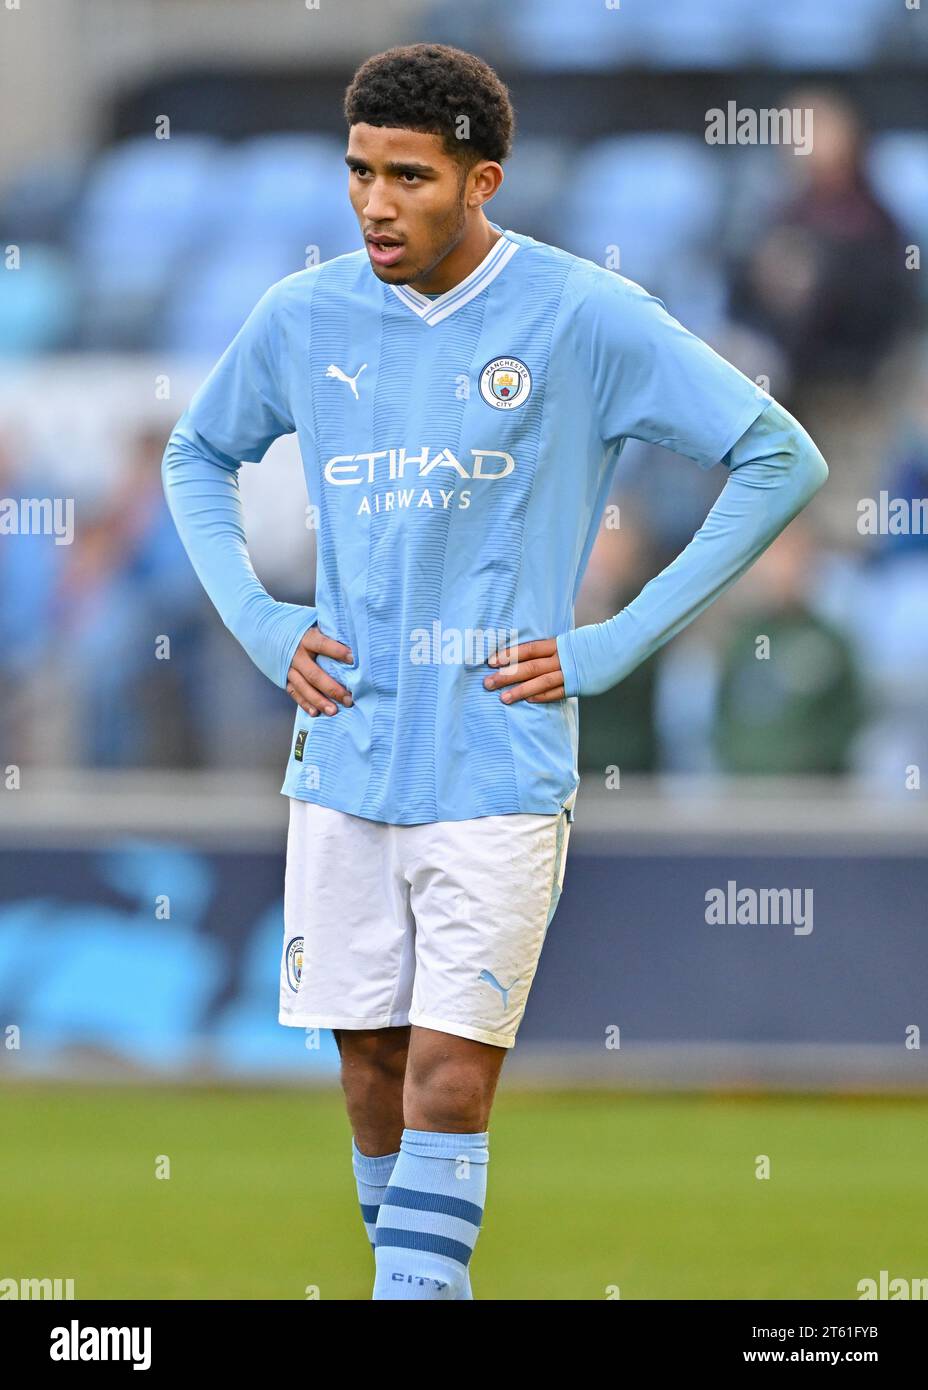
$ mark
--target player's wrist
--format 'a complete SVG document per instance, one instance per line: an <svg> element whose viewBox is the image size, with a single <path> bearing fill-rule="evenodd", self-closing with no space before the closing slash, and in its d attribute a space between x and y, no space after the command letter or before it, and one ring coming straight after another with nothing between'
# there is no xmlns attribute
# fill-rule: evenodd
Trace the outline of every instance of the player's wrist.
<svg viewBox="0 0 928 1390"><path fill-rule="evenodd" d="M558 635L555 639L559 661L563 677L565 698L580 695L580 687L579 676L576 659L573 647L572 632L568 631Z"/></svg>
<svg viewBox="0 0 928 1390"><path fill-rule="evenodd" d="M318 611L315 607L278 602L280 629L280 660L278 685L282 688L286 688L289 673L304 636L318 622Z"/></svg>
<svg viewBox="0 0 928 1390"><path fill-rule="evenodd" d="M296 652L304 635L317 620L317 611L314 607L282 602L264 594L260 605L251 603L245 619L228 625L258 669L280 688L285 689Z"/></svg>

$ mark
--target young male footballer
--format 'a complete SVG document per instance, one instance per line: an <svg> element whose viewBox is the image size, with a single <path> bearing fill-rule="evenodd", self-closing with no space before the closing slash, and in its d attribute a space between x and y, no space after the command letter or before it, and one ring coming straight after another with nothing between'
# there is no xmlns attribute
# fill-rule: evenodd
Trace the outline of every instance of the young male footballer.
<svg viewBox="0 0 928 1390"><path fill-rule="evenodd" d="M512 1047L561 889L577 785L578 697L608 690L688 623L748 568L827 479L827 465L802 427L764 392L679 324L656 298L616 273L487 220L513 136L513 110L500 78L476 56L443 45L419 44L376 55L361 66L346 93L348 186L365 247L289 276L267 290L176 426L164 454L163 477L175 523L208 595L253 662L299 706L283 792L290 798L279 1022L293 1027L333 1029L339 1047L359 1199L375 1258L375 1300L471 1299L468 1267L485 1208L490 1110L505 1051ZM626 439L664 445L707 469L722 461L729 476L693 541L626 608L605 622L574 628L573 605ZM315 607L276 602L259 583L247 553L237 475L242 461L259 462L278 435L298 433L309 495L319 514Z"/></svg>

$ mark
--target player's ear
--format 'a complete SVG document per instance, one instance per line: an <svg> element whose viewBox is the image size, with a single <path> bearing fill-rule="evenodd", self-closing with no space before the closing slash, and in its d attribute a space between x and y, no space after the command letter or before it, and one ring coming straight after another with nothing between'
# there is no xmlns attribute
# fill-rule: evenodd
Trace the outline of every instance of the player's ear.
<svg viewBox="0 0 928 1390"><path fill-rule="evenodd" d="M481 206L495 195L504 180L504 172L500 164L494 161L484 160L477 163L471 171L469 181L471 185L470 195L468 200L471 206Z"/></svg>

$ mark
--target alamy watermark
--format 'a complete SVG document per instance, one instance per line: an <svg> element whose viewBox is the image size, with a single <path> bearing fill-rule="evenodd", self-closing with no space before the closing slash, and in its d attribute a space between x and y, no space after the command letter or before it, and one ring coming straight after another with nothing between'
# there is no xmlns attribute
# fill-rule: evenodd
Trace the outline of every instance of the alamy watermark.
<svg viewBox="0 0 928 1390"><path fill-rule="evenodd" d="M519 644L518 630L511 628L444 628L437 619L430 627L417 627L410 631L410 660L413 665L439 664L476 666L484 664L491 655Z"/></svg>
<svg viewBox="0 0 928 1390"><path fill-rule="evenodd" d="M928 535L928 498L891 498L886 490L881 490L877 498L863 498L857 502L857 530L860 535Z"/></svg>
<svg viewBox="0 0 928 1390"><path fill-rule="evenodd" d="M24 1278L0 1277L0 1300L20 1300L24 1301L47 1300L75 1300L75 1283L73 1278Z"/></svg>
<svg viewBox="0 0 928 1390"><path fill-rule="evenodd" d="M858 1281L857 1286L860 1300L928 1300L928 1278L910 1279L900 1276L891 1279L887 1270L879 1270L879 1281L867 1276Z"/></svg>
<svg viewBox="0 0 928 1390"><path fill-rule="evenodd" d="M72 1319L69 1324L52 1328L49 1355L53 1361L125 1361L133 1363L133 1369L148 1370L151 1365L151 1328L136 1326L100 1326L81 1325L78 1319Z"/></svg>
<svg viewBox="0 0 928 1390"><path fill-rule="evenodd" d="M710 108L705 115L706 126L705 139L709 145L781 145L791 147L795 155L807 155L812 151L813 128L813 108L739 108L736 101L730 99L724 108Z"/></svg>
<svg viewBox="0 0 928 1390"><path fill-rule="evenodd" d="M710 925L792 925L794 935L807 935L813 931L813 890L796 888L739 888L735 880L729 880L724 888L710 888L705 895L705 922Z"/></svg>
<svg viewBox="0 0 928 1390"><path fill-rule="evenodd" d="M52 536L56 545L71 545L74 537L74 498L53 498L0 498L0 537L14 535L35 535Z"/></svg>

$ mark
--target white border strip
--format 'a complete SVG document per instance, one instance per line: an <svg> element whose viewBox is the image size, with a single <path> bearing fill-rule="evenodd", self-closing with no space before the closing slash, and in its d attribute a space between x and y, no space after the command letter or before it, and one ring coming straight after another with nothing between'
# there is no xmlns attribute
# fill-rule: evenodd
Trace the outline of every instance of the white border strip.
<svg viewBox="0 0 928 1390"><path fill-rule="evenodd" d="M505 232L494 244L487 256L461 283L433 300L408 286L396 285L389 286L397 297L429 326L434 326L468 303L494 280L519 248L518 244L507 237Z"/></svg>

